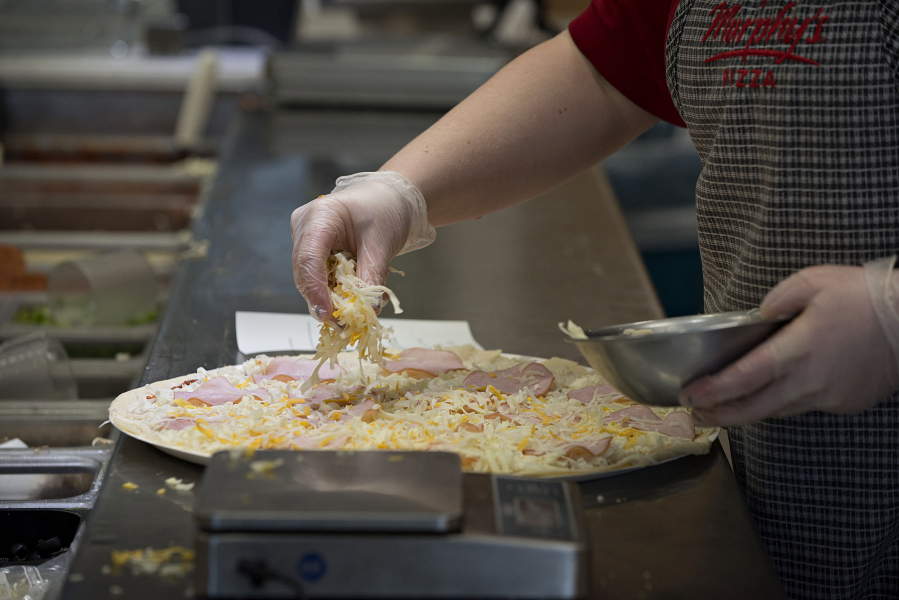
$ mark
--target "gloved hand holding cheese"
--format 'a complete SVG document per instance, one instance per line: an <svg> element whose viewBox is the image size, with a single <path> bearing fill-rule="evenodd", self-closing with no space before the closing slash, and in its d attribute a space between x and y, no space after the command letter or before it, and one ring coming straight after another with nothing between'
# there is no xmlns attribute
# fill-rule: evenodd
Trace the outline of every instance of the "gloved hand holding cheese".
<svg viewBox="0 0 899 600"><path fill-rule="evenodd" d="M294 249L292 257L294 280L298 289L309 305L309 312L319 320L335 323L328 284L328 258L336 252L345 251L356 257L358 277L370 285L384 285L390 261L397 255L424 247L431 243L436 235L427 218L427 208L423 196L413 182L397 172L384 171L357 174L339 178L333 191L295 210L291 218Z"/></svg>

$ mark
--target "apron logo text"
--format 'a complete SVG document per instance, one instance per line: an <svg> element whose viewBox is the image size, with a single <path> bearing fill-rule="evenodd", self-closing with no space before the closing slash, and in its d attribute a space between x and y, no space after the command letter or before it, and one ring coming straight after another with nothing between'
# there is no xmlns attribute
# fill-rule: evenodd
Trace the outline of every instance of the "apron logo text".
<svg viewBox="0 0 899 600"><path fill-rule="evenodd" d="M775 89L775 84L774 75L772 70L764 71L760 69L733 69L725 68L723 75L723 87L752 88L762 89L766 88Z"/></svg>
<svg viewBox="0 0 899 600"><path fill-rule="evenodd" d="M774 59L774 64L779 65L789 60L820 66L818 62L796 53L797 47L803 40L807 46L824 43L823 26L830 18L823 14L823 7L819 7L813 16L802 19L790 15L797 3L789 2L773 16L754 18L750 17L740 18L742 7L739 3L731 5L727 2L722 2L710 11L713 20L702 39L703 44L712 39L727 45L742 47L722 52L708 58L703 62L708 63L728 58L741 57L744 63L749 56L769 57ZM766 6L767 0L763 0L762 11ZM764 45L769 47L758 47Z"/></svg>

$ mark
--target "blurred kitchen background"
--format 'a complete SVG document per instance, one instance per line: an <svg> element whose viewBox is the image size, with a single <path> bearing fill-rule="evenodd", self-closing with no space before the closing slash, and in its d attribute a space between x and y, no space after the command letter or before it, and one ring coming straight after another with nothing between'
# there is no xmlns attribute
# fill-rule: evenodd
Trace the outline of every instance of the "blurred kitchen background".
<svg viewBox="0 0 899 600"><path fill-rule="evenodd" d="M102 417L107 400L138 384L178 264L204 254L207 241L193 237L191 226L201 213L237 114L274 109L283 134L270 143L301 157L309 172L310 189L296 190L298 202L328 192L337 176L375 168L515 56L565 28L590 0L58 0L0 0L0 343L0 369L14 369L38 346L52 389L7 385L0 398L77 397L83 413ZM662 123L603 163L668 316L701 312L702 294L693 194L700 162L685 130ZM286 222L273 227L281 235L289 235ZM35 374L16 371L24 383Z"/></svg>

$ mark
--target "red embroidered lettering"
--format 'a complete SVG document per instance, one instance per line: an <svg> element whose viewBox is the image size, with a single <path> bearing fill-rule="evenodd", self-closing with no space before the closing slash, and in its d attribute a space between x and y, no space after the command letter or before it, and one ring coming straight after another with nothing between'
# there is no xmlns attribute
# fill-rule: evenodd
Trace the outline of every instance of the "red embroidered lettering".
<svg viewBox="0 0 899 600"><path fill-rule="evenodd" d="M824 8L819 8L815 15L814 19L817 20L816 30L812 38L806 40L808 44L822 43L826 41L821 33L823 25L823 23L829 20L829 16L820 16Z"/></svg>
<svg viewBox="0 0 899 600"><path fill-rule="evenodd" d="M780 33L776 39L778 41L783 42L786 36L792 28L791 20L784 18L787 12L788 12L795 6L795 2L790 2L777 14L771 26L765 39L766 44L770 41L771 37L780 29Z"/></svg>
<svg viewBox="0 0 899 600"><path fill-rule="evenodd" d="M747 18L744 22L739 34L737 41L738 41L742 38L746 31L755 21L754 19Z"/></svg>
<svg viewBox="0 0 899 600"><path fill-rule="evenodd" d="M722 87L730 87L764 89L768 88L775 89L775 80L773 71L769 70L765 73L764 80L760 82L764 71L759 69L748 70L742 69L732 69L724 68L722 74ZM752 76L748 84L744 81L748 75ZM735 81L734 76L735 72L740 78Z"/></svg>
<svg viewBox="0 0 899 600"><path fill-rule="evenodd" d="M721 33L722 29L726 29L728 23L733 16L738 13L741 7L739 4L728 10L726 2L722 2L710 11L710 15L714 15L716 11L719 15L715 18L702 39L703 44L711 35L712 39L717 39Z"/></svg>
<svg viewBox="0 0 899 600"><path fill-rule="evenodd" d="M762 70L751 70L753 77L749 85L750 88L758 88L762 87L757 83L758 78L761 76Z"/></svg>
<svg viewBox="0 0 899 600"><path fill-rule="evenodd" d="M749 56L768 57L774 59L774 64L782 64L787 60L820 66L816 61L796 54L795 50L802 39L808 44L824 43L823 26L829 20L829 16L823 14L823 8L819 8L813 17L802 18L791 15L796 7L796 2L791 1L778 10L774 17L740 18L743 5L737 4L731 5L725 1L715 6L709 13L712 20L702 39L702 44L711 40L726 45L740 45L742 49L728 50L705 59L705 63L731 58L741 58L744 64ZM763 44L773 44L782 48L758 48ZM814 22L816 31L810 36L806 36ZM766 0L763 0L760 11L766 9Z"/></svg>
<svg viewBox="0 0 899 600"><path fill-rule="evenodd" d="M766 18L756 20L756 25L747 43L745 48L748 49L753 45L762 41L765 36L770 25L770 19Z"/></svg>
<svg viewBox="0 0 899 600"><path fill-rule="evenodd" d="M802 38L806 30L813 20L810 18L806 18L803 22L790 37L785 38L785 42L790 43L790 48L786 51L791 54Z"/></svg>

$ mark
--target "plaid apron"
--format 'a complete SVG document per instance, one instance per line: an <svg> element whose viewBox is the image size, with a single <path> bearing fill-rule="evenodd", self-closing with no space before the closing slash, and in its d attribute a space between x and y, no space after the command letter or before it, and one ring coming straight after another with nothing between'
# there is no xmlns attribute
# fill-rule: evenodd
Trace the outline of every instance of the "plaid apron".
<svg viewBox="0 0 899 600"><path fill-rule="evenodd" d="M708 313L756 307L773 286L799 269L816 264L856 265L899 252L899 0L842 1L736 0L680 0L666 41L668 86L704 163L696 189L700 244L705 282L705 306ZM735 472L774 567L790 598L899 598L899 395L859 415L845 416L816 412L729 429Z"/></svg>

